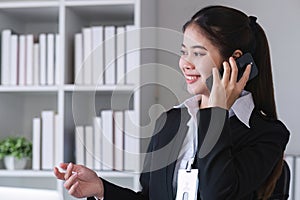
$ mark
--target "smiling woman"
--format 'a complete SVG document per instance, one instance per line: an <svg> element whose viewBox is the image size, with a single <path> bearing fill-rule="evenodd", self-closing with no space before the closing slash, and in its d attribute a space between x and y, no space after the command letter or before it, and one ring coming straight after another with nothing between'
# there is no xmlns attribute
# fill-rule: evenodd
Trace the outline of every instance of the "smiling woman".
<svg viewBox="0 0 300 200"><path fill-rule="evenodd" d="M200 9L183 27L182 54L179 63L180 68L186 79L188 91L194 96L177 106L164 113L158 118L145 160L144 168L140 178L142 190L137 192L117 186L101 178L98 178L96 173L84 166L71 163L63 163L59 166L66 172L60 172L58 168L53 169L57 178L65 181L64 185L71 195L79 198L85 197L109 200L120 199L130 200L134 199L147 200L182 200L187 196L192 200L250 200L287 199L285 195L279 193L274 189L282 171L283 155L289 139L289 131L282 122L277 119L274 97L270 58L268 44L264 31L254 17L249 17L241 11L232 8L221 6L211 6ZM248 81L252 66L249 63L239 80L236 59L247 53L251 53L258 69L258 76ZM207 88L206 79L213 74L213 85L211 91ZM218 74L221 68L224 72L222 77Z"/></svg>

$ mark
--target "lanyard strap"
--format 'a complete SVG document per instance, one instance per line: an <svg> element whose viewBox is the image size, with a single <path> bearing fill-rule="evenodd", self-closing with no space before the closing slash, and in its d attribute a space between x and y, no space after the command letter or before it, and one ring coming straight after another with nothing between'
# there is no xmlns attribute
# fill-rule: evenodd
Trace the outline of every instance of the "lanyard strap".
<svg viewBox="0 0 300 200"><path fill-rule="evenodd" d="M186 169L187 172L191 172L192 166L193 162L194 164L194 159L196 158L192 157L188 162L186 168Z"/></svg>

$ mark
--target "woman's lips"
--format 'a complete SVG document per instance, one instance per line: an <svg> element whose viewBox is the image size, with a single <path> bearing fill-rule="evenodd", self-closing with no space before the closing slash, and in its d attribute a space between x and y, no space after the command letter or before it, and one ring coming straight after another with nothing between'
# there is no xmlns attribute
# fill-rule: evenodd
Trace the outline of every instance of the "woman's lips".
<svg viewBox="0 0 300 200"><path fill-rule="evenodd" d="M185 75L186 81L188 84L192 84L197 81L200 77L200 75Z"/></svg>

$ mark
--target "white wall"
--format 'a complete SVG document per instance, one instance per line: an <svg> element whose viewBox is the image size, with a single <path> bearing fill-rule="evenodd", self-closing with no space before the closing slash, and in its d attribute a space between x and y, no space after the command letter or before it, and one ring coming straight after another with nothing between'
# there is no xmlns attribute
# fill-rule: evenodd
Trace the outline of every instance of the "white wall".
<svg viewBox="0 0 300 200"><path fill-rule="evenodd" d="M275 92L279 117L287 126L290 130L291 136L287 149L287 153L300 153L300 127L296 125L300 122L299 112L300 114L299 103L300 95L299 91L300 80L299 76L300 72L300 66L299 62L300 52L300 0L289 0L285 1L279 0L254 0L250 1L234 0L191 0L187 1L177 0L159 0L157 6L158 11L157 16L157 26L172 29L180 32L182 26L193 14L204 6L220 4L238 8L242 10L249 15L253 15L258 17L258 21L264 28L268 37L271 50L275 88ZM159 103L166 108L172 107L177 102L172 99L172 95L160 87L158 95ZM166 73L158 70L158 74L157 81L167 80L170 85L176 85L184 89L184 80L175 80ZM160 52L157 55L158 62L172 67L178 70L178 60L169 58L171 57ZM182 96L187 96L186 92L182 89ZM178 43L178 51L179 51L181 43Z"/></svg>

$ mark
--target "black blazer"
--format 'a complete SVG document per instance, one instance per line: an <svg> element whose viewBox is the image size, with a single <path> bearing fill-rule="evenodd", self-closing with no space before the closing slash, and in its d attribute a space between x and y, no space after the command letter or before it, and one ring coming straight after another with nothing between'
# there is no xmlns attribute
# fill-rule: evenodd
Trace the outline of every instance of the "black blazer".
<svg viewBox="0 0 300 200"><path fill-rule="evenodd" d="M259 112L254 110L250 118L250 128L248 128L234 116L228 119L228 111L220 108L208 108L199 110L197 114L198 122L199 126L198 131L198 156L196 156L196 166L199 170L198 176L199 180L198 195L198 199L205 200L237 200L235 199L251 200L256 199L256 192L268 177L282 155L284 151L289 138L289 132L282 122L275 120L268 120ZM140 182L143 190L137 193L131 190L117 186L103 179L104 187L104 200L116 200L120 199L125 200L174 200L176 195L173 190L172 182L176 161L183 141L188 129L187 123L190 118L186 108L174 108L163 114L159 118L156 123L154 134L149 145L148 154L145 159L144 169L140 177Z"/></svg>

